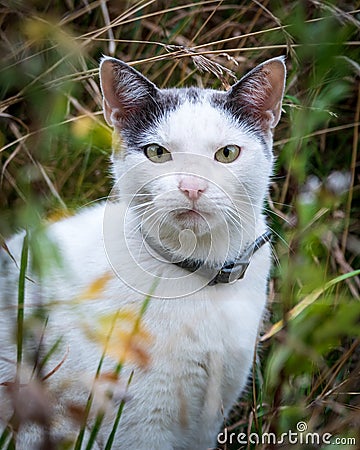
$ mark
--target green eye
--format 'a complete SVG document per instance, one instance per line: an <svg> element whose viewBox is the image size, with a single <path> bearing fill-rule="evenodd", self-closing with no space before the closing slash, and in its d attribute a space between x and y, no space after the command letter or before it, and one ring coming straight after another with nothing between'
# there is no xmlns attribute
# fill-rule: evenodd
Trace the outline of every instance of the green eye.
<svg viewBox="0 0 360 450"><path fill-rule="evenodd" d="M237 159L240 153L241 149L239 146L235 145L228 145L218 150L215 154L215 159L220 162L223 163L230 163Z"/></svg>
<svg viewBox="0 0 360 450"><path fill-rule="evenodd" d="M163 163L172 160L172 157L170 152L163 147L157 144L150 144L144 148L144 152L148 159L155 163Z"/></svg>

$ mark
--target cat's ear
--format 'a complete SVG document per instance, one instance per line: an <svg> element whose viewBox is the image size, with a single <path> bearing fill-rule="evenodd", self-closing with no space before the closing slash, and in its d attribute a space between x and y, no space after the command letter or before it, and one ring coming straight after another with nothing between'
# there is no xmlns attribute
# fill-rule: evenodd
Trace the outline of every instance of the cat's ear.
<svg viewBox="0 0 360 450"><path fill-rule="evenodd" d="M100 81L103 98L103 105L104 117L109 125L122 127L122 124L126 121L129 116L140 113L146 107L149 102L153 103L158 90L156 86L140 73L125 63L117 59L108 57L104 57L101 62L100 67Z"/></svg>
<svg viewBox="0 0 360 450"><path fill-rule="evenodd" d="M256 67L241 79L228 91L227 95L232 109L239 113L249 115L260 121L263 127L272 129L276 126L280 118L282 101L285 87L286 69L284 61L284 57L279 57L268 60Z"/></svg>

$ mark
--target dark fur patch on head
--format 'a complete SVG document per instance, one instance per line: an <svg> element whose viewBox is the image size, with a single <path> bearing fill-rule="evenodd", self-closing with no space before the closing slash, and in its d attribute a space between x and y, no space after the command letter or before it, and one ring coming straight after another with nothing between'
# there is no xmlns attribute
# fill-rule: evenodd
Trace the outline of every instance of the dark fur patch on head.
<svg viewBox="0 0 360 450"><path fill-rule="evenodd" d="M198 88L192 87L188 88L183 90L185 91L183 91L185 95L187 100L191 103L195 103L199 101L201 97L201 92Z"/></svg>
<svg viewBox="0 0 360 450"><path fill-rule="evenodd" d="M231 102L225 92L215 92L212 94L210 102L213 107L219 109L228 113L240 124L244 125L258 138L261 143L264 150L264 154L268 159L271 158L272 150L267 143L268 140L260 121L256 119L256 115L250 115L246 110Z"/></svg>
<svg viewBox="0 0 360 450"><path fill-rule="evenodd" d="M144 104L140 111L133 113L129 113L122 120L122 129L118 130L125 141L128 148L137 149L143 146L142 135L156 123L161 121L169 112L173 111L179 107L185 102L196 103L201 100L202 92L199 88L191 87L190 88L170 89L157 90L156 94L149 98Z"/></svg>
<svg viewBox="0 0 360 450"><path fill-rule="evenodd" d="M122 127L119 131L128 148L136 149L140 149L143 145L142 135L154 125L154 123L160 122L165 115L179 107L182 102L178 90L172 90L167 90L159 91L144 104L140 111L135 114L128 114L122 123Z"/></svg>
<svg viewBox="0 0 360 450"><path fill-rule="evenodd" d="M250 115L244 110L240 107L230 100L225 92L215 92L215 90L213 94L212 94L210 102L213 107L224 111L229 112L234 119L240 123L245 123L253 129L260 131L261 127L259 123L257 123L253 116Z"/></svg>

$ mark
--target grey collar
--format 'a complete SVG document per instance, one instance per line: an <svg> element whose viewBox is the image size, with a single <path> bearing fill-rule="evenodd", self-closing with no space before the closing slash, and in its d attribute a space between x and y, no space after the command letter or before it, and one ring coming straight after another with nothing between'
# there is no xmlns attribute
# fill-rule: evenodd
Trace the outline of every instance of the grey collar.
<svg viewBox="0 0 360 450"><path fill-rule="evenodd" d="M245 248L245 250L235 259L233 261L227 262L219 268L215 268L206 264L207 263L189 258L179 261L174 261L171 251L160 247L153 242L149 237L144 236L147 244L154 250L168 261L178 266L191 272L196 272L200 275L210 280L208 283L209 287L220 283L225 284L230 283L243 278L248 267L249 266L252 255L265 244L271 240L271 232L268 230Z"/></svg>

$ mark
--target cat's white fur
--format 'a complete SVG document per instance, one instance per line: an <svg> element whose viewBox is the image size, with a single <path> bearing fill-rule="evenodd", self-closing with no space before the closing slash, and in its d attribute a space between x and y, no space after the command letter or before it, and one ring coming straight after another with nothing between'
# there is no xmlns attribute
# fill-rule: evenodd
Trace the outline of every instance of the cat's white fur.
<svg viewBox="0 0 360 450"><path fill-rule="evenodd" d="M164 115L155 115L152 124L139 131L144 146L154 142L172 151L172 161L156 164L146 158L127 137L126 114L134 115L137 105L146 100L152 85L123 63L107 57L102 63L102 82L105 118L124 139L121 151L113 154L114 195L120 197L121 202L110 202L82 210L76 215L50 225L47 230L48 237L61 251L62 268L51 266L41 284L27 281L25 311L30 318L34 305L44 302L50 317L44 335L48 346L63 335L61 348L51 359L42 373L48 373L64 358L62 365L39 387L36 382L26 385L31 378L31 365L24 365L19 396L0 386L0 431L11 417L13 403L17 403L21 417L21 397L44 403L49 410L51 431L55 437L75 439L79 427L69 416L67 408L70 404L85 405L102 351L101 345L91 336L101 317L131 308L139 312L146 294L153 294L141 323L150 338L143 345L149 360L145 366L127 359L118 382L110 382L111 400L104 393L105 381L96 383L94 405L85 436L86 443L96 409L104 407L106 414L93 448L104 449L120 400L125 397L125 405L112 448L144 450L204 450L216 445L216 437L230 409L244 388L249 374L260 324L265 308L267 283L270 265L270 249L268 244L254 254L244 278L232 284L207 285L208 280L166 261L144 243L144 233L179 256L207 260L210 265L232 260L239 251L263 233L267 227L261 211L272 168L271 131L278 121L284 85L285 68L282 59L271 60L258 68L248 84L245 79L243 101L251 93L253 78L260 77L256 84L257 108L262 109L256 119L262 123L258 129L213 101L215 91L199 90L190 96L187 92L164 91L164 95L179 96L177 106L169 108ZM0 383L15 381L16 350L13 335L15 321L18 268L3 250L1 257ZM17 438L18 450L35 449L44 438L41 425L30 422L21 426ZM214 159L214 152L227 145L239 145L242 153L232 164L222 164ZM23 237L21 233L6 243L11 253L19 262ZM105 281L96 298L82 298L93 282L104 277ZM186 189L205 190L194 203L180 188L184 184ZM107 355L102 371L108 373L117 365L113 355ZM195 205L201 216L172 214L190 209ZM140 205L151 191L149 208ZM23 406L24 417L37 414ZM270 105L269 83L276 93ZM238 214L236 224L229 214L229 210ZM127 390L126 384L133 370L133 376Z"/></svg>

